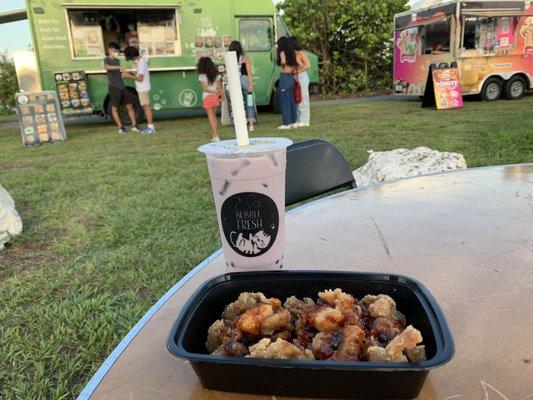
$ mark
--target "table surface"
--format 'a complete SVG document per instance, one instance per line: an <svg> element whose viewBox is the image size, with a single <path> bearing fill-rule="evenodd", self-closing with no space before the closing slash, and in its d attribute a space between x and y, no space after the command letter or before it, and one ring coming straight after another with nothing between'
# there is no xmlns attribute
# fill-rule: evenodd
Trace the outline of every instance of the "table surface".
<svg viewBox="0 0 533 400"><path fill-rule="evenodd" d="M408 275L422 281L433 294L443 309L455 340L456 352L451 362L429 374L419 399L518 400L533 399L533 164L474 169L415 178L342 193L297 209L287 215L286 266L292 269L323 269L396 273ZM166 337L183 304L199 285L211 277L225 272L223 258L219 251L178 282L143 318L110 356L79 397L80 400L141 399L201 399L270 400L275 397L224 393L203 389L189 363L172 356L166 349Z"/></svg>

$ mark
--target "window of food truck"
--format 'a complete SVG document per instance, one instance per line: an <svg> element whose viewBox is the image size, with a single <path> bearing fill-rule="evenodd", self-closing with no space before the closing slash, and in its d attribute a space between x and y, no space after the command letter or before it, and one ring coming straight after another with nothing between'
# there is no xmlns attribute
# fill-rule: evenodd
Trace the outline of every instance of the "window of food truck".
<svg viewBox="0 0 533 400"><path fill-rule="evenodd" d="M270 19L241 19L239 22L240 41L243 47L244 51L253 52L261 52L270 51L272 47L272 28Z"/></svg>
<svg viewBox="0 0 533 400"><path fill-rule="evenodd" d="M504 17L466 17L463 24L464 28L463 41L462 47L466 50L477 50L478 53L487 55L494 54L499 50L503 51L511 49L515 47L516 28L518 23L519 17L506 16Z"/></svg>
<svg viewBox="0 0 533 400"><path fill-rule="evenodd" d="M109 42L117 42L122 49L128 46L138 47L142 53L149 57L174 56L181 56L181 50L179 35L179 26L175 9L157 10L142 10L142 13L137 10L113 10L90 9L86 10L71 10L67 12L70 28L70 36L72 43L73 58L101 58L105 53L105 48Z"/></svg>
<svg viewBox="0 0 533 400"><path fill-rule="evenodd" d="M450 37L451 39L450 19L444 19L430 24L424 25L420 27L420 34L423 54L437 54L450 51Z"/></svg>

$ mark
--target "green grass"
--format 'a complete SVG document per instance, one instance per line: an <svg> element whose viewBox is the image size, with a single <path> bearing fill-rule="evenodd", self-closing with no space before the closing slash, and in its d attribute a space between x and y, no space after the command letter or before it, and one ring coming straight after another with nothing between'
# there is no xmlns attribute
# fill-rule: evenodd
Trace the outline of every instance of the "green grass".
<svg viewBox="0 0 533 400"><path fill-rule="evenodd" d="M207 170L203 157L195 149L209 138L206 119L190 118L158 122L158 134L152 137L136 135L119 136L112 125L68 127L68 142L33 148L22 148L19 131L0 127L0 183L13 195L24 221L24 232L9 249L0 253L0 399L69 399L75 397L108 354L134 324L164 292L193 267L219 247L218 234ZM366 162L368 150L385 150L403 147L428 146L438 150L464 153L470 167L533 161L533 96L518 102L501 101L496 103L467 102L463 110L443 111L421 109L418 102L393 101L313 107L313 128L286 132L294 140L323 138L336 144L355 168ZM279 115L262 115L257 135L278 135ZM223 128L223 137L232 137L231 129Z"/></svg>

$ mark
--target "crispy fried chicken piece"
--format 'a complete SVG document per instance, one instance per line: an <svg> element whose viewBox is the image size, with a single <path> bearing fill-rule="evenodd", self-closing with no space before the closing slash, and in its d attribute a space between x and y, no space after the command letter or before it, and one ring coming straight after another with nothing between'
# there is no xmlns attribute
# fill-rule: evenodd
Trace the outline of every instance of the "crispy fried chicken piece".
<svg viewBox="0 0 533 400"><path fill-rule="evenodd" d="M278 339L274 342L267 338L263 338L256 345L250 346L250 357L254 358L277 359L298 359L302 360L307 359L314 359L312 352L309 350L302 350L295 345L288 342L282 339Z"/></svg>
<svg viewBox="0 0 533 400"><path fill-rule="evenodd" d="M384 318L380 317L375 319L370 330L370 334L374 337L383 345L387 345L392 339L398 335L405 329L405 325L399 320L388 318Z"/></svg>
<svg viewBox="0 0 533 400"><path fill-rule="evenodd" d="M309 324L319 331L325 332L329 332L336 329L340 327L345 320L345 316L338 309L323 305L324 306L318 306L318 305L311 308L308 314L308 320Z"/></svg>
<svg viewBox="0 0 533 400"><path fill-rule="evenodd" d="M315 303L312 299L308 298L304 298L303 301L294 296L290 296L292 297L287 298L283 306L286 309L292 314L290 315L298 316L302 315L308 307L315 305Z"/></svg>
<svg viewBox="0 0 533 400"><path fill-rule="evenodd" d="M208 330L208 335L206 345L207 350L211 353L215 351L222 345L228 342L233 339L240 340L240 332L237 332L233 327L231 321L226 321L221 319L216 321L212 324Z"/></svg>
<svg viewBox="0 0 533 400"><path fill-rule="evenodd" d="M248 310L238 317L235 323L235 327L242 332L248 335L254 336L271 335L276 331L290 328L291 316L289 312L282 308L276 311L275 312L271 304L261 304Z"/></svg>
<svg viewBox="0 0 533 400"><path fill-rule="evenodd" d="M249 350L247 346L235 340L232 340L222 345L211 354L215 355L231 357L243 357L249 354Z"/></svg>
<svg viewBox="0 0 533 400"><path fill-rule="evenodd" d="M317 359L323 360L327 359L334 360L358 360L360 351L365 338L365 333L359 326L346 326L344 328L330 332L319 332L314 338L312 344L313 353Z"/></svg>
<svg viewBox="0 0 533 400"><path fill-rule="evenodd" d="M390 318L396 310L396 304L394 300L389 296L380 294L382 295L375 296L369 295L364 297L362 300L363 305L367 308L369 313L372 318Z"/></svg>
<svg viewBox="0 0 533 400"><path fill-rule="evenodd" d="M320 299L321 299L326 303L333 306L343 314L346 320L346 323L350 325L354 325L358 323L359 317L361 314L361 308L357 304L356 299L352 296L343 292L342 290L338 288L334 290L327 290L318 294Z"/></svg>
<svg viewBox="0 0 533 400"><path fill-rule="evenodd" d="M262 292L254 293L245 292L241 293L236 301L227 305L222 315L221 319L227 319L233 321L242 314L246 311L251 309L261 304L267 304L271 306L276 309L281 307L281 300L274 298L267 299Z"/></svg>
<svg viewBox="0 0 533 400"><path fill-rule="evenodd" d="M410 325L401 333L392 340L385 348L377 346L372 346L367 349L368 357L372 361L408 362L407 358L403 353L403 351L415 348L418 343L422 342L422 337L421 333Z"/></svg>
<svg viewBox="0 0 533 400"><path fill-rule="evenodd" d="M425 351L425 346L423 345L418 345L411 349L407 349L406 348L405 353L407 357L410 362L417 362L426 361L427 359Z"/></svg>

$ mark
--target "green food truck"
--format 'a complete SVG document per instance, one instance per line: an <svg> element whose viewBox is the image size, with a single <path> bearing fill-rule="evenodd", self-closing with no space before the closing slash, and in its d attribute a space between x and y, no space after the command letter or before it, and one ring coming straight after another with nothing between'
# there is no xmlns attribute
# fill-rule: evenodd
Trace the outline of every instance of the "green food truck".
<svg viewBox="0 0 533 400"><path fill-rule="evenodd" d="M102 63L107 43L116 41L123 49L128 45L137 46L148 59L152 83L151 101L155 111L201 108L201 88L197 79L196 62L200 56L211 56L223 73L224 53L232 40L239 40L252 60L257 105L276 105L276 85L280 71L276 64L276 39L289 33L271 0L27 0L25 12L32 34L34 60L28 65L34 65L35 80L42 90L54 90L58 92L64 114L108 114L107 79ZM312 64L310 75L312 84L318 85L318 61L315 55L309 54ZM133 81L126 81L130 90L135 91ZM123 58L122 66L131 67ZM17 17L12 13L8 21Z"/></svg>

